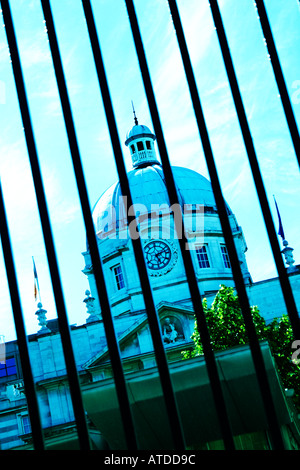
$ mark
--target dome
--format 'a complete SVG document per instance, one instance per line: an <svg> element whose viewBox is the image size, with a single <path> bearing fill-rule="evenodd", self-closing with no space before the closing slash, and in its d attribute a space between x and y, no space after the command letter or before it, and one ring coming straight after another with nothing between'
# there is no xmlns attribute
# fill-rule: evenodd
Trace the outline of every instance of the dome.
<svg viewBox="0 0 300 470"><path fill-rule="evenodd" d="M179 166L172 167L180 208L176 204L170 205L163 168L156 158L154 145L155 136L147 126L139 126L135 117L135 125L128 133L126 142L131 155L133 168L127 174L133 204L130 208L127 199L122 197L121 186L119 180L108 188L97 201L92 211L92 215L105 275L108 280L108 291L114 317L130 318L132 312L144 312L145 304L135 254L135 248L132 240L140 238L153 290L155 304L171 303L180 308L192 307L184 262L180 255L181 247L178 240L182 239L184 227L185 248L190 250L200 291L210 296L219 290L220 284L234 285L230 262L210 180L195 171ZM241 267L246 280L251 280L245 257L246 246L242 231L229 207L226 205ZM88 278L93 298L97 298L96 286L89 249L87 245L84 272ZM135 214L137 219L132 223L132 218ZM184 226L181 225L183 215Z"/></svg>
<svg viewBox="0 0 300 470"><path fill-rule="evenodd" d="M135 209L140 215L149 213L153 210L153 206L169 205L169 200L162 168L159 163L150 165L132 170L128 174L128 178L133 202ZM211 184L207 179L195 171L181 167L172 167L173 173L178 192L179 201L182 207L185 205L199 205L204 206L204 213L217 213L217 210ZM120 229L126 226L127 220L128 207L124 204L119 181L107 189L99 199L95 205L93 211L93 218L97 235L100 237L112 231ZM227 205L229 214L231 211Z"/></svg>
<svg viewBox="0 0 300 470"><path fill-rule="evenodd" d="M156 138L155 136L147 126L136 124L138 125L134 125L128 132L127 131L125 144L128 145L131 141L136 139L137 138L149 137L155 140Z"/></svg>
<svg viewBox="0 0 300 470"><path fill-rule="evenodd" d="M167 214L171 212L168 194L162 167L157 159L154 146L155 136L147 126L139 124L135 116L135 124L127 134L125 143L129 148L131 154L133 170L127 173L134 209L131 213L126 200L123 200L119 181L114 184L104 192L95 205L92 212L96 233L99 238L105 238L111 234L115 235L117 231L127 227L127 216L136 213L138 217L154 212ZM218 214L211 184L205 177L190 169L182 167L172 167L180 205L183 213L200 207L200 211L209 214ZM227 206L228 213L232 214L231 209Z"/></svg>

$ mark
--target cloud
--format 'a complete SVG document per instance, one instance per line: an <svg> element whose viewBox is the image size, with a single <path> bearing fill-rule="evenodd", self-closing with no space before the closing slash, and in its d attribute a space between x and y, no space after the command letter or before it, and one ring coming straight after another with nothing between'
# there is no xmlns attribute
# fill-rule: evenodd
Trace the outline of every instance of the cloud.
<svg viewBox="0 0 300 470"><path fill-rule="evenodd" d="M25 69L31 68L37 65L39 66L48 65L51 60L49 48L44 45L45 40L44 36L39 33L35 36L33 43L27 37L22 40L22 54L21 58L22 64Z"/></svg>
<svg viewBox="0 0 300 470"><path fill-rule="evenodd" d="M36 231L40 224L39 221L38 209L33 181L27 153L24 142L20 139L12 144L4 144L0 142L0 152L1 156L0 165L1 181L5 200L6 208L15 240L24 240L24 232L28 239L35 236ZM55 170L45 167L43 173L43 180L46 197L48 205L54 213L53 222L57 225L63 226L68 224L75 220L78 216L79 207L71 196L68 199L63 191L61 178L56 174Z"/></svg>
<svg viewBox="0 0 300 470"><path fill-rule="evenodd" d="M0 165L1 180L6 203L6 207L9 212L18 214L22 222L28 222L28 217L32 212L35 205L35 193L33 187L31 174L23 139L20 139L12 144L0 142L0 152L1 156Z"/></svg>

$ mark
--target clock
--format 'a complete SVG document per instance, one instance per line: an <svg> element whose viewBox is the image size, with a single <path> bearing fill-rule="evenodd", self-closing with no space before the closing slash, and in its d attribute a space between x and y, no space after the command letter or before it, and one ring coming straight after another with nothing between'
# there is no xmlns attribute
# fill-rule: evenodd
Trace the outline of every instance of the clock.
<svg viewBox="0 0 300 470"><path fill-rule="evenodd" d="M146 263L149 269L149 274L153 276L159 276L165 274L171 270L177 260L177 251L171 244L166 242L159 239L153 239L145 244L144 248Z"/></svg>

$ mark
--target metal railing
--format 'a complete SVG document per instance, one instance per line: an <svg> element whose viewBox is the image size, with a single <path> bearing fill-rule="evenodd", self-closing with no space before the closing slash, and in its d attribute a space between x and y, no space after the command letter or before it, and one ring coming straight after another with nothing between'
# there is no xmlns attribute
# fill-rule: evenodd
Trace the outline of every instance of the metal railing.
<svg viewBox="0 0 300 470"><path fill-rule="evenodd" d="M60 52L49 0L41 0L66 129L96 283L119 404L128 450L138 450L138 439L130 406L117 338L115 331L102 263L99 253L77 139ZM2 11L15 81L44 238L57 312L80 448L90 449L90 441L71 338L63 292L38 157L9 1L1 0ZM168 0L200 136L232 269L233 276L243 315L253 360L266 413L273 449L283 449L284 445L266 372L262 355L250 311L250 306L221 188L204 116L176 0ZM229 82L249 161L288 313L295 338L300 338L299 319L293 294L283 262L254 147L217 1L210 0L210 5ZM148 318L159 375L175 450L185 450L186 444L161 334L158 316L148 275L140 238L132 236L132 243ZM45 447L34 381L32 374L19 294L2 191L0 186L0 216L1 238L12 304L33 438L34 448L41 450ZM205 360L225 448L234 450L234 442L219 375L202 306L202 302L190 252L185 249L187 241L182 218L175 220L176 230L183 236L178 238L191 298L203 346ZM98 36L90 0L82 0L83 7L119 179L122 195L127 197L128 206L132 206L132 198L113 109ZM131 29L163 168L170 205L179 204L179 200L168 153L133 1L125 0ZM263 0L257 0L256 5L269 51L296 154L299 161L299 134L276 51ZM129 227L133 227L135 216L128 217Z"/></svg>

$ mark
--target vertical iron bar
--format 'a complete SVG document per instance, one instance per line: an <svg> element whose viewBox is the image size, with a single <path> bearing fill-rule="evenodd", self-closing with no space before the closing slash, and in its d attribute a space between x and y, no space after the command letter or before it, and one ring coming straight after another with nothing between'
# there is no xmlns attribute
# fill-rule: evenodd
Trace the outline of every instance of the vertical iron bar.
<svg viewBox="0 0 300 470"><path fill-rule="evenodd" d="M42 6L46 23L49 41L57 82L68 137L72 160L85 224L88 242L102 314L116 388L124 430L124 434L128 449L133 450L137 449L137 444L134 426L122 364L113 322L109 300L104 277L102 264L100 259L99 252L88 196L81 160L71 108L58 44L50 4L48 0L41 0Z"/></svg>
<svg viewBox="0 0 300 470"><path fill-rule="evenodd" d="M264 403L267 410L266 414L270 424L270 429L275 429L275 437L274 441L278 442L282 449L282 443L281 436L277 420L264 362L251 314L249 302L238 257L222 192L221 186L219 180L208 133L192 66L177 5L176 0L168 0L181 54L195 114L200 136L202 143L219 215L225 241L228 249L234 280L244 320L254 363Z"/></svg>
<svg viewBox="0 0 300 470"><path fill-rule="evenodd" d="M186 248L188 243L183 224L183 218L174 217L177 234L183 234L178 237L181 252L184 264L192 301L198 327L202 341L206 364L221 430L226 449L234 449L234 443L230 424L227 412L216 361L210 340L210 337L203 309L202 302L190 252ZM154 127L166 181L166 185L171 205L175 204L179 207L179 201L176 186L167 151L159 116L144 49L140 33L134 6L132 0L125 0L126 4L139 63L151 115Z"/></svg>
<svg viewBox="0 0 300 470"><path fill-rule="evenodd" d="M185 442L176 400L161 334L161 330L146 266L142 247L140 237L135 237L133 232L131 238L138 271L151 333L159 375L163 393L173 441L176 449L181 450L185 450ZM107 121L121 188L122 196L127 198L128 207L134 207L125 166L113 109L102 56L91 5L89 0L82 0L95 63ZM134 224L131 223L136 220L136 215L127 215L129 228L135 231Z"/></svg>
<svg viewBox="0 0 300 470"><path fill-rule="evenodd" d="M24 322L17 281L7 221L3 197L2 188L0 182L0 232L8 282L12 307L16 331L21 364L24 381L25 392L30 420L34 447L35 450L44 450L44 441L36 390L32 371L30 361L28 342Z"/></svg>
<svg viewBox="0 0 300 470"><path fill-rule="evenodd" d="M6 35L11 56L13 72L16 86L27 146L39 211L51 277L57 311L60 332L68 377L75 418L76 420L79 443L82 450L86 449L90 449L90 445L87 424L82 399L78 375L75 361L70 332L63 294L54 244L40 169L27 98L15 33L9 4L9 0L1 0L2 10L4 19Z"/></svg>
<svg viewBox="0 0 300 470"><path fill-rule="evenodd" d="M286 306L295 338L300 338L300 326L298 312L286 269L284 265L280 248L266 194L262 177L246 115L235 72L220 12L218 5L217 0L209 0L219 42L222 53L225 66L231 89L231 91L236 109L249 161L265 224L273 254L278 273L280 283Z"/></svg>
<svg viewBox="0 0 300 470"><path fill-rule="evenodd" d="M263 0L255 0L256 5L262 29L270 57L273 69L279 92L289 129L291 137L294 147L299 166L300 164L300 137L296 121L283 74L276 48L267 14Z"/></svg>

